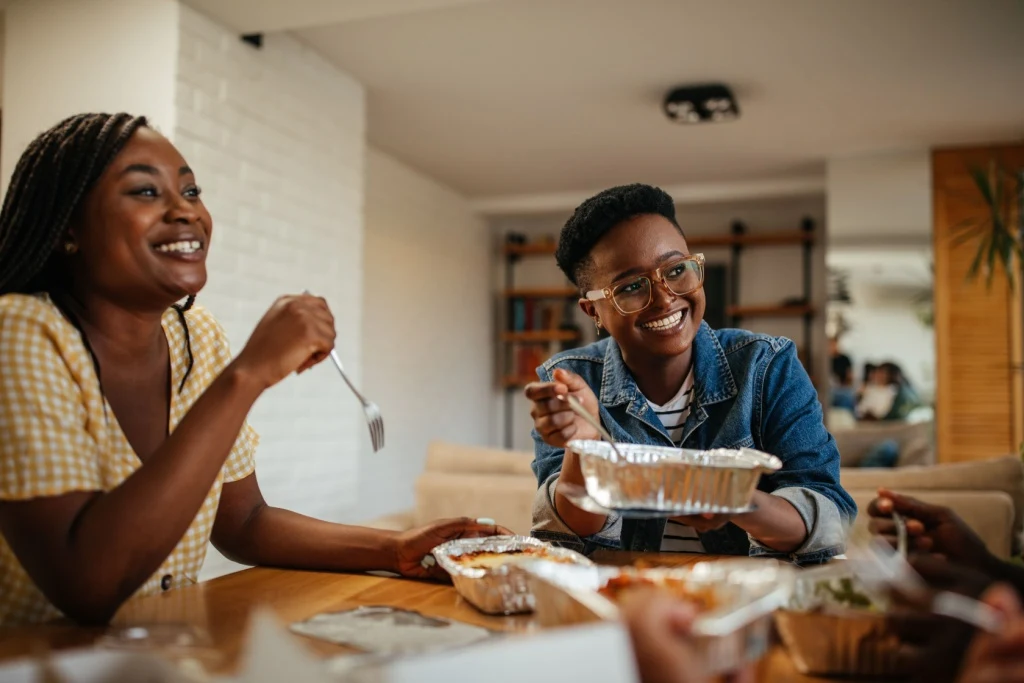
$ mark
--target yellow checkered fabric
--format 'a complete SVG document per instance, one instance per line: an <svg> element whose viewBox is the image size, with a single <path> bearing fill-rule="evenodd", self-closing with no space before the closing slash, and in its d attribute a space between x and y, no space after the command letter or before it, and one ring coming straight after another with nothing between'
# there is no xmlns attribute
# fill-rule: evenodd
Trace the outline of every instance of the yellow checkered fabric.
<svg viewBox="0 0 1024 683"><path fill-rule="evenodd" d="M142 465L120 428L113 412L103 397L92 360L79 333L46 296L7 295L0 297L0 499L11 501L58 495L78 491L109 491L118 486ZM224 331L209 312L197 306L186 313L194 358L194 366L182 392L178 391L188 363L183 330L176 312L170 309L162 319L170 350L171 374L170 430L174 429L197 399L232 359ZM160 592L162 583L175 587L196 582L211 534L223 483L241 479L254 472L254 452L259 438L247 423L191 526L160 568L140 587L136 596ZM0 537L0 626L34 623L61 616L26 574L4 539Z"/></svg>

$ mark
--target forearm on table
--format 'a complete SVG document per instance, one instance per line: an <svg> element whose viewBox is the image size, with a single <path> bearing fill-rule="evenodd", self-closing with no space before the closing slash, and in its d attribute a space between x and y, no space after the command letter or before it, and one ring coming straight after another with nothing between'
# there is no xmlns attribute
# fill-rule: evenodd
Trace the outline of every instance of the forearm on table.
<svg viewBox="0 0 1024 683"><path fill-rule="evenodd" d="M381 570L396 571L398 532L331 523L305 516L288 510L262 505L253 512L229 545L218 548L230 559L244 564L327 571L358 571Z"/></svg>
<svg viewBox="0 0 1024 683"><path fill-rule="evenodd" d="M762 545L777 552L793 552L800 548L807 539L809 531L802 517L794 505L783 498L756 490L752 502L757 508L754 512L734 517L732 521Z"/></svg>

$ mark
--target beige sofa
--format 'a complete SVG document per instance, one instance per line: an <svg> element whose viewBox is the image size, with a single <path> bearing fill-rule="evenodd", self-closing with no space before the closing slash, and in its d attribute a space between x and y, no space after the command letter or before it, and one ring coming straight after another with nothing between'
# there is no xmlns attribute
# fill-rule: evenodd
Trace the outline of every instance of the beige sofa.
<svg viewBox="0 0 1024 683"><path fill-rule="evenodd" d="M531 511L536 482L530 467L533 453L435 442L429 446L425 470L416 483L415 509L369 522L374 527L404 530L440 518L458 516L488 517L518 533L528 534L531 524ZM992 552L1003 558L1019 551L1018 541L1024 521L1024 471L1018 458L1010 456L993 460L947 465L874 470L858 468L842 469L841 480L861 510L854 528L861 530L867 525L866 508L880 485L904 492L931 503L952 507L983 538Z"/></svg>
<svg viewBox="0 0 1024 683"><path fill-rule="evenodd" d="M834 436L841 455L841 467L858 467L871 448L882 441L889 440L895 441L899 449L898 467L929 465L935 464L934 434L934 424L930 422L909 423L905 422L860 422L848 425L830 425L830 431Z"/></svg>

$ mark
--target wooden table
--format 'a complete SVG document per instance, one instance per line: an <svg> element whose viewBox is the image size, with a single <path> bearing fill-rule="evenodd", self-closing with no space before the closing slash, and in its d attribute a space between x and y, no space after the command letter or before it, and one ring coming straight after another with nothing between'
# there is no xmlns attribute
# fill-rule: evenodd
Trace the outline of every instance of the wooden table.
<svg viewBox="0 0 1024 683"><path fill-rule="evenodd" d="M384 605L416 610L428 616L444 617L500 631L528 631L538 628L531 616L494 617L481 614L461 598L450 585L363 574L340 574L254 568L159 595L133 599L120 610L113 621L113 626L150 625L156 623L184 623L200 627L209 633L213 641L213 651L202 660L209 670L217 672L231 672L238 664L250 611L261 604L270 607L285 624L305 619L318 613L341 610L362 605ZM88 629L60 622L0 632L0 660L27 655L41 640L53 649L89 646L103 633L103 629ZM806 683L823 679L798 675L784 649L775 646L759 666L758 680L776 683ZM603 564L629 565L641 558L652 565L680 566L712 558L708 556L608 553L596 555L594 559ZM301 638L309 648L322 656L342 654L353 650L321 641Z"/></svg>

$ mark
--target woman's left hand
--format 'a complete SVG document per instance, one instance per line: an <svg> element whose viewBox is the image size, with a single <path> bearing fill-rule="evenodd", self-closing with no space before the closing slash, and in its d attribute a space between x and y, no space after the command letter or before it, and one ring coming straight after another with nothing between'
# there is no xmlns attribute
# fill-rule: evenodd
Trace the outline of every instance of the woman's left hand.
<svg viewBox="0 0 1024 683"><path fill-rule="evenodd" d="M396 558L396 569L401 575L412 578L433 578L439 580L448 580L448 573L440 568L430 553L437 546L453 539L484 537L499 535L512 535L511 531L495 524L494 520L486 519L457 518L437 521L427 526L414 529L402 533L397 537Z"/></svg>

